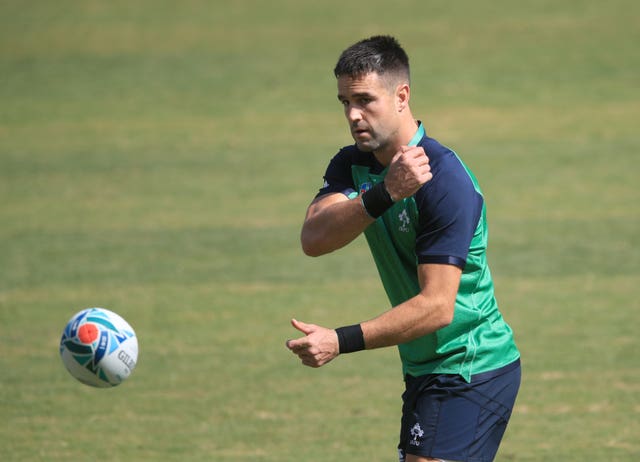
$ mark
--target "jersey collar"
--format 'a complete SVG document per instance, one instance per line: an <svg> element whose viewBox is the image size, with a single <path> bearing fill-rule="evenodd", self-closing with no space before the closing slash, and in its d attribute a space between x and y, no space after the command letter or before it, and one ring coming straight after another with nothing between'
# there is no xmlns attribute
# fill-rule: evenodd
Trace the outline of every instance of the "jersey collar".
<svg viewBox="0 0 640 462"><path fill-rule="evenodd" d="M410 141L408 145L408 146L412 147L413 146L417 146L420 141L425 135L425 130L423 125L421 121L418 121L418 128L412 139Z"/></svg>

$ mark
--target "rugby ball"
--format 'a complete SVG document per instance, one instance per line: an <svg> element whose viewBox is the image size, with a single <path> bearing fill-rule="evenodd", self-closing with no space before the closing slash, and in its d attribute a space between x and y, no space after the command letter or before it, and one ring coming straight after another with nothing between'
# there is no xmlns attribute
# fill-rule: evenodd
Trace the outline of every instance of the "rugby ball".
<svg viewBox="0 0 640 462"><path fill-rule="evenodd" d="M75 314L67 323L63 331L59 346L60 354L63 364L73 377L82 383L93 387L106 388L117 386L129 377L135 368L138 357L138 342L134 329L118 314L103 308L87 308Z"/></svg>

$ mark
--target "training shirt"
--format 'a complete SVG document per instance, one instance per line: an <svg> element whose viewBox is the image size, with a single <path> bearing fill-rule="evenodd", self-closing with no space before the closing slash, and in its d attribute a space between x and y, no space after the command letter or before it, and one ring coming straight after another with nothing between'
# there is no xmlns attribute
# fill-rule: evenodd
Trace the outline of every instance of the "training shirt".
<svg viewBox="0 0 640 462"><path fill-rule="evenodd" d="M433 333L398 346L404 373L414 376L436 373L459 374L468 381L473 374L488 372L508 364L520 358L511 329L503 319L494 296L494 288L486 257L488 233L484 200L476 178L453 151L427 135L421 123L410 145L422 146L428 155L433 177L411 197L398 201L371 225L364 232L375 263L391 305L395 306L418 294L420 290L417 273L418 264L434 263L455 265L463 270L455 305L454 317L451 324ZM378 162L373 153L360 151L355 144L341 149L330 162L324 177L324 184L317 196L338 192L352 199L384 179L387 169Z"/></svg>

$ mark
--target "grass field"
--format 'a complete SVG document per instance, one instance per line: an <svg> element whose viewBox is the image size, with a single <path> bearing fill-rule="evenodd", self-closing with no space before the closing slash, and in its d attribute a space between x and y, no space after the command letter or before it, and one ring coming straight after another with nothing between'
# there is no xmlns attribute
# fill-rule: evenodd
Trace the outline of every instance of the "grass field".
<svg viewBox="0 0 640 462"><path fill-rule="evenodd" d="M332 256L314 259L303 256L298 243L299 226L331 155L351 141L337 101L331 70L342 48L376 32L396 34L413 59L413 109L433 136L456 149L480 180L487 200L491 232L489 256L502 311L515 330L524 363L523 387L497 461L640 461L640 189L638 185L640 150L640 4L633 1L496 2L378 1L364 3L230 0L204 1L0 1L0 461L56 461L100 459L115 461L395 461L402 383L395 349L346 355L320 370L304 369L283 345L294 334L290 317L334 327L372 317L388 307L363 239ZM122 314L136 329L140 344L139 365L128 382L113 390L95 390L74 382L58 358L58 342L64 324L77 310L100 305Z"/></svg>

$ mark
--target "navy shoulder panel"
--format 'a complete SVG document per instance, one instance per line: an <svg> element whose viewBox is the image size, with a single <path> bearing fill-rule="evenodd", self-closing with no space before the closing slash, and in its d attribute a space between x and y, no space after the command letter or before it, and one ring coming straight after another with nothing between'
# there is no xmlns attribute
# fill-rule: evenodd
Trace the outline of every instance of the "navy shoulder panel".
<svg viewBox="0 0 640 462"><path fill-rule="evenodd" d="M351 167L353 165L361 165L370 167L372 173L380 173L383 169L382 165L378 163L375 157L372 153L360 151L354 144L343 148L332 158L326 170L324 177L324 184L320 189L316 197L330 193L341 193L348 195L357 189L353 182Z"/></svg>
<svg viewBox="0 0 640 462"><path fill-rule="evenodd" d="M476 227L482 215L483 198L476 190L472 180L463 164L454 152L433 139L426 137L419 143L425 150L430 161L433 178L416 193L415 198L420 220L416 243L416 255L420 263L450 263L463 268Z"/></svg>

